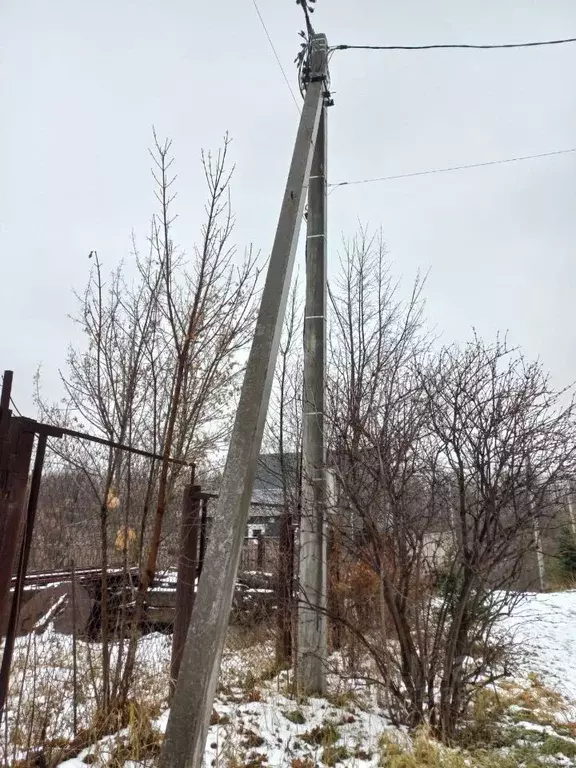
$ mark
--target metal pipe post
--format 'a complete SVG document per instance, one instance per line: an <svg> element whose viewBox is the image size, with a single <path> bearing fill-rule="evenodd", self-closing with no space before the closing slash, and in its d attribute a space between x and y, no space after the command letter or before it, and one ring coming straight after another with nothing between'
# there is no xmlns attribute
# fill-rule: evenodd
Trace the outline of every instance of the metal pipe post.
<svg viewBox="0 0 576 768"><path fill-rule="evenodd" d="M78 730L78 670L77 647L77 622L76 599L76 580L75 561L73 557L70 564L71 576L72 621L72 651L73 673L73 736L76 737Z"/></svg>
<svg viewBox="0 0 576 768"><path fill-rule="evenodd" d="M201 487L197 485L190 485L185 488L181 523L180 550L177 579L172 651L170 682L170 695L173 694L178 676L185 642L195 597L195 590L199 557L198 546L200 522L200 495Z"/></svg>
<svg viewBox="0 0 576 768"><path fill-rule="evenodd" d="M200 577L203 567L206 549L208 518L208 497L204 496L202 500L201 522L200 527L200 542L198 568L198 578Z"/></svg>
<svg viewBox="0 0 576 768"><path fill-rule="evenodd" d="M13 380L13 371L9 370L5 370L3 375L2 386L0 397L0 418L2 414L6 415L9 410L10 404L11 392Z"/></svg>

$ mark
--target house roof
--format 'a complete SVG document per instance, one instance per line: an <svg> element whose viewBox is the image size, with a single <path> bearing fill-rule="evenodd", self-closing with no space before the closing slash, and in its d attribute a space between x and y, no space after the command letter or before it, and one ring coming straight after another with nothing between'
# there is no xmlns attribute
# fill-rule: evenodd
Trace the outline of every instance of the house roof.
<svg viewBox="0 0 576 768"><path fill-rule="evenodd" d="M298 454L294 453L286 453L282 455L278 453L270 453L266 454L261 454L258 460L254 485L254 491L269 490L279 490L283 488L283 477L287 485L294 486L297 484L298 476Z"/></svg>
<svg viewBox="0 0 576 768"><path fill-rule="evenodd" d="M292 488L296 487L298 476L298 455L294 453L286 453L282 459L281 454L271 453L269 454L261 454L258 461L251 500L253 505L250 510L250 518L259 517L279 517L282 513L282 507L284 498L282 474L283 468L286 485ZM210 504L208 516L212 517L214 510L214 506Z"/></svg>
<svg viewBox="0 0 576 768"><path fill-rule="evenodd" d="M283 491L279 488L274 488L266 489L254 488L251 499L256 505L268 505L275 506L283 503Z"/></svg>

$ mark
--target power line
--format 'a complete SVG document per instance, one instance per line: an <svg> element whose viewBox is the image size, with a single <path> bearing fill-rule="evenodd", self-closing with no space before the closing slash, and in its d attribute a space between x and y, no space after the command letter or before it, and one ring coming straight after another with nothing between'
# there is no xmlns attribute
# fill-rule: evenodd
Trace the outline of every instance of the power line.
<svg viewBox="0 0 576 768"><path fill-rule="evenodd" d="M347 50L385 50L389 51L398 50L402 50L406 51L413 50L463 49L489 50L500 49L510 49L557 45L575 43L576 38L561 39L544 41L535 41L519 43L493 44L440 44L418 45L346 45L348 44L333 46L329 49L332 51Z"/></svg>
<svg viewBox="0 0 576 768"><path fill-rule="evenodd" d="M385 181L443 173L451 172L516 162L576 152L576 147L574 148L564 149L549 152L489 161L463 165L424 170L387 176L339 182L330 184L327 186L334 188L345 186L356 185Z"/></svg>
<svg viewBox="0 0 576 768"><path fill-rule="evenodd" d="M256 0L252 0L253 4L270 45L281 72L295 104L299 114L302 112L299 104L293 91L285 71L265 22L260 11Z"/></svg>

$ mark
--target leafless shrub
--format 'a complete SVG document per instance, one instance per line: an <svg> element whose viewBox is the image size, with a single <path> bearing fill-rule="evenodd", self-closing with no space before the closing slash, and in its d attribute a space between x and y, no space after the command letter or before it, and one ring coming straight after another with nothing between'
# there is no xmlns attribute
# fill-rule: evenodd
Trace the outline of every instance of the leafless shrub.
<svg viewBox="0 0 576 768"><path fill-rule="evenodd" d="M414 727L427 722L448 742L469 703L472 690L506 673L505 655L496 640L498 619L511 610L520 596L513 588L529 556L537 554L537 532L559 505L555 489L565 484L573 471L576 446L573 404L562 405L566 393L554 393L539 364L527 364L519 353L500 341L488 346L477 338L463 348L452 347L434 353L423 337L419 280L407 302L401 302L386 270L382 243L362 233L345 251L341 282L331 292L334 332L331 340L332 366L329 383L330 458L338 476L339 502L330 519L348 563L339 570L366 570L361 601L349 580L340 578L336 617L371 657L395 718Z"/></svg>

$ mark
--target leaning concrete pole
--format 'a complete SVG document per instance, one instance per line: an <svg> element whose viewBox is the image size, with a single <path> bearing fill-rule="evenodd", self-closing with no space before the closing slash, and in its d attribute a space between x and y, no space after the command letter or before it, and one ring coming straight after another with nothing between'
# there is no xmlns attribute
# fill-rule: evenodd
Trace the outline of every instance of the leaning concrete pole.
<svg viewBox="0 0 576 768"><path fill-rule="evenodd" d="M327 146L326 138L327 108L323 106L311 171L308 198L306 277L306 296L304 326L303 456L302 461L302 507L300 529L298 632L298 685L308 693L324 694L326 685L327 627L326 617L327 569L326 524L325 516L326 498L326 453L324 435L324 409L326 334L326 235L327 182L326 178Z"/></svg>
<svg viewBox="0 0 576 768"><path fill-rule="evenodd" d="M207 734L247 521L257 459L259 454L293 266L325 88L324 82L327 70L327 43L324 35L315 35L312 40L310 57L311 79L307 90L255 330L242 388L217 507L193 610L160 760L160 768L201 768Z"/></svg>

